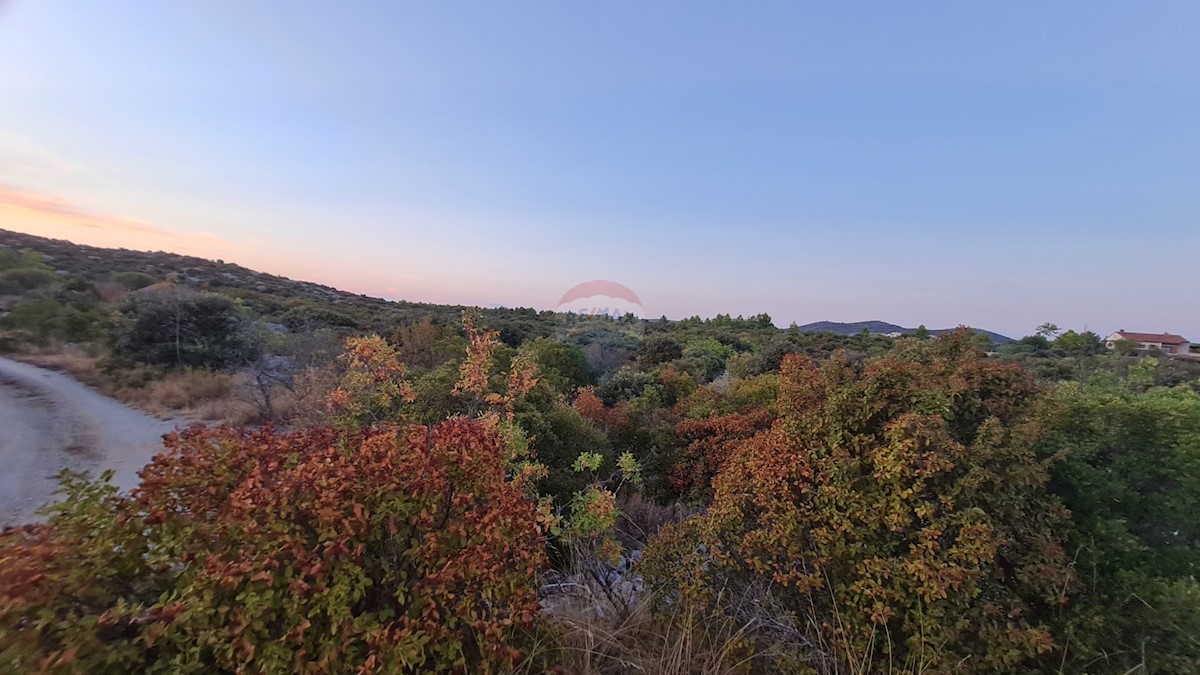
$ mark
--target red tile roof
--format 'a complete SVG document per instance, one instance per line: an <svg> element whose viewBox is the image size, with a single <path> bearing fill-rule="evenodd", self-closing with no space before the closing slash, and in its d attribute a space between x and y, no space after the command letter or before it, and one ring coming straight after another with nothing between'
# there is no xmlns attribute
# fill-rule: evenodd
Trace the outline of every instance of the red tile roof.
<svg viewBox="0 0 1200 675"><path fill-rule="evenodd" d="M1144 343L1157 343L1169 345L1178 345L1190 343L1189 341L1181 336L1167 333L1157 334L1145 333L1127 332L1122 330L1117 332L1123 339L1135 342Z"/></svg>

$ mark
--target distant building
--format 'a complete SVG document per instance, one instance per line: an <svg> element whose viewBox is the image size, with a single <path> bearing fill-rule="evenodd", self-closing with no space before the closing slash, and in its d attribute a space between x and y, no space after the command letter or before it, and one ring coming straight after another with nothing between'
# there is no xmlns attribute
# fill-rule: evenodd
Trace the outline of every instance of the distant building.
<svg viewBox="0 0 1200 675"><path fill-rule="evenodd" d="M1142 350L1157 349L1166 354L1187 355L1191 353L1192 346L1190 342L1181 336L1167 333L1155 334L1148 333L1128 332L1122 329L1107 337L1105 341L1108 348L1113 350L1120 341L1137 343Z"/></svg>

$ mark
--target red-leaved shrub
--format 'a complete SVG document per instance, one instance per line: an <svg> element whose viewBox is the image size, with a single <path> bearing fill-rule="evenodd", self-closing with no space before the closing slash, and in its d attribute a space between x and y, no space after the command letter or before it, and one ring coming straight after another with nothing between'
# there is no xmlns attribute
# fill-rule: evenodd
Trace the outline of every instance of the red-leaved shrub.
<svg viewBox="0 0 1200 675"><path fill-rule="evenodd" d="M118 497L100 484L68 481L69 497L46 526L6 532L0 539L0 671L353 672L505 671L521 658L538 607L535 574L545 561L543 535L550 516L525 497L522 484L508 476L503 442L488 425L457 418L434 427L386 427L357 433L317 429L288 434L195 429L167 438L168 450L143 471L143 483L133 498Z"/></svg>

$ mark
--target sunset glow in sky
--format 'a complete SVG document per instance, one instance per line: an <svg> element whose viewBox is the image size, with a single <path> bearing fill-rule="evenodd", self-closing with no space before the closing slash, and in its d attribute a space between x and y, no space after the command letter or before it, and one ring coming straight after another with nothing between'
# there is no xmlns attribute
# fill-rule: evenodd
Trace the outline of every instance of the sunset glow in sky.
<svg viewBox="0 0 1200 675"><path fill-rule="evenodd" d="M90 244L189 253L374 295L422 301L552 308L575 283L596 279L616 280L636 292L649 315L771 314L776 323L880 319L908 326L971 324L1019 337L1046 320L1077 329L1171 331L1200 342L1200 5L1194 2L834 3L544 2L370 3L0 0L0 227Z"/></svg>

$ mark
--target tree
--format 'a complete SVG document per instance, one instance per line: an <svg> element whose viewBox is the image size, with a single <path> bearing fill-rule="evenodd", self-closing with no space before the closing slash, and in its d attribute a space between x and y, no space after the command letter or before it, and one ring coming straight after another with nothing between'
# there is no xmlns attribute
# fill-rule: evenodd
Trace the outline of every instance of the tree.
<svg viewBox="0 0 1200 675"><path fill-rule="evenodd" d="M220 368L244 364L256 357L259 347L240 308L233 300L223 295L171 287L161 288L151 287L130 296L123 309L122 317L111 336L112 347L118 356L144 363L176 367L201 367Z"/></svg>
<svg viewBox="0 0 1200 675"><path fill-rule="evenodd" d="M1042 324L1035 329L1035 334L1047 341L1052 341L1060 334L1060 328L1054 323L1047 322Z"/></svg>
<svg viewBox="0 0 1200 675"><path fill-rule="evenodd" d="M637 353L639 362L646 366L651 366L675 360L683 356L683 348L678 341L668 336L656 335L645 338L639 347Z"/></svg>
<svg viewBox="0 0 1200 675"><path fill-rule="evenodd" d="M630 400L639 396L643 393L647 386L654 384L655 379L652 374L640 371L625 365L596 388L596 393L607 405L614 405L618 402Z"/></svg>
<svg viewBox="0 0 1200 675"><path fill-rule="evenodd" d="M1020 339L1019 344L1028 346L1036 350L1046 350L1051 348L1051 344L1048 338L1043 335L1036 334L1031 336L1026 336Z"/></svg>
<svg viewBox="0 0 1200 675"><path fill-rule="evenodd" d="M1098 353L1103 349L1102 341L1096 333L1089 331L1078 333L1073 330L1068 330L1053 340L1054 348L1077 355L1088 355Z"/></svg>
<svg viewBox="0 0 1200 675"><path fill-rule="evenodd" d="M750 317L749 321L757 324L762 327L773 328L774 326L773 321L769 314L764 312Z"/></svg>
<svg viewBox="0 0 1200 675"><path fill-rule="evenodd" d="M547 338L537 338L522 347L536 366L540 376L557 391L565 395L591 383L591 372L583 349L576 345L568 344Z"/></svg>
<svg viewBox="0 0 1200 675"><path fill-rule="evenodd" d="M434 323L432 317L426 315L414 324L396 329L393 340L397 347L397 352L401 360L410 367L425 370L449 360L450 355L443 352L441 348L443 337L442 329Z"/></svg>

